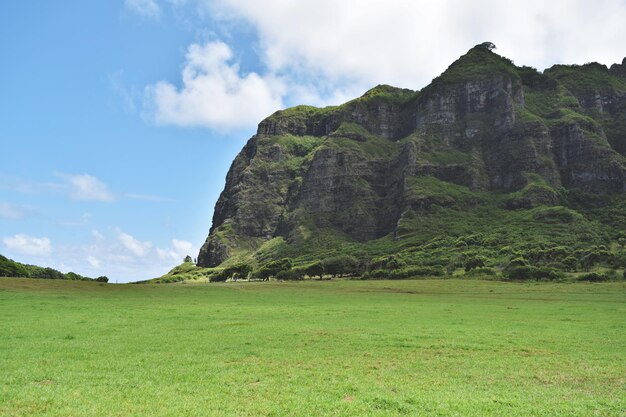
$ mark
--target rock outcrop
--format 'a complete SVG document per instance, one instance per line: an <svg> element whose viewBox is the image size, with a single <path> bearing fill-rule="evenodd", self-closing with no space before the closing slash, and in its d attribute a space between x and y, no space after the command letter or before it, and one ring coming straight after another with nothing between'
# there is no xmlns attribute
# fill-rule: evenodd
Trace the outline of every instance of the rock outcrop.
<svg viewBox="0 0 626 417"><path fill-rule="evenodd" d="M217 202L210 233L197 259L200 266L217 266L232 256L243 253L253 254L267 242L279 236L287 242L303 239L314 230L332 230L345 241L364 242L396 233L398 225L406 214L426 212L433 207L465 207L478 203L471 198L463 200L446 190L446 184L476 193L511 194L502 207L513 210L542 204L557 205L560 189L575 189L594 194L626 192L626 81L624 63L607 68L598 64L579 66L556 66L542 73L527 67L519 67L481 45L471 49L424 89L418 92L386 86L375 87L359 98L337 107L318 108L301 106L277 112L259 124L258 130L235 159L227 176L225 188Z"/></svg>

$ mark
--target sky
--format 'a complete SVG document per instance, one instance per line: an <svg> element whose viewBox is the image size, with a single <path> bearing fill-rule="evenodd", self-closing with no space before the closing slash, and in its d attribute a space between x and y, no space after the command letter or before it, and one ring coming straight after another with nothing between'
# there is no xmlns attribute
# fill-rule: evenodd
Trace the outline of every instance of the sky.
<svg viewBox="0 0 626 417"><path fill-rule="evenodd" d="M626 0L534 0L518 1L476 0L391 0L383 1L358 0L106 0L72 1L26 0L0 3L0 253L14 260L94 277L105 275L113 282L129 282L161 276L189 255L195 258L210 229L213 210L232 160L255 131L259 121L276 111L299 103L321 106L344 103L380 83L417 90L422 88L474 45L488 40L497 46L496 51L520 65L529 65L542 70L558 63L579 64L596 61L610 66L626 57Z"/></svg>

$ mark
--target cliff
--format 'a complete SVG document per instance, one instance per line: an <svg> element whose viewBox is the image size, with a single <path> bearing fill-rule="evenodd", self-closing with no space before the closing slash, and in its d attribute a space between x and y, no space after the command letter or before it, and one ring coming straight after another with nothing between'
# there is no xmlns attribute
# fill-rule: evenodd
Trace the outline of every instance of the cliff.
<svg viewBox="0 0 626 417"><path fill-rule="evenodd" d="M519 67L484 45L477 45L419 92L380 85L344 105L324 108L300 106L277 112L259 123L258 130L235 159L227 175L225 187L216 205L210 233L198 256L198 266L217 266L230 259L247 259L259 264L284 255L307 261L340 251L371 258L420 248L444 237L459 237L501 229L510 238L498 242L499 246L522 240L525 218L531 219L528 225L540 235L553 233L535 218L537 211L552 207L581 212L586 235L623 226L590 215L598 204L621 204L626 188L626 61L608 68L595 63L578 66L555 66L541 73L531 67ZM601 243L607 240L595 235L589 242ZM555 243L564 244L566 237Z"/></svg>

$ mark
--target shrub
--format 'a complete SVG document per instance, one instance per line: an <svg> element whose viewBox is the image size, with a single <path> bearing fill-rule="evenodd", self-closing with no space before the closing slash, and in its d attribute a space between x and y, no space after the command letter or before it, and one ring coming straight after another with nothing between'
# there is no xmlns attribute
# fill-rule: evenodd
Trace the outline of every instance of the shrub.
<svg viewBox="0 0 626 417"><path fill-rule="evenodd" d="M263 280L267 280L271 277L276 277L278 273L282 271L286 271L292 268L292 262L289 258L285 258L280 260L270 262L262 266L259 270L255 271L254 276L259 279Z"/></svg>
<svg viewBox="0 0 626 417"><path fill-rule="evenodd" d="M522 281L529 280L561 280L565 276L563 272L550 268L545 267L525 266L514 266L512 267L507 267L504 272L504 276L508 279L513 280L518 280Z"/></svg>
<svg viewBox="0 0 626 417"><path fill-rule="evenodd" d="M59 271L51 268L36 268L31 271L31 277L35 278L52 279L65 279L65 275Z"/></svg>
<svg viewBox="0 0 626 417"><path fill-rule="evenodd" d="M5 277L30 277L30 273L23 265L13 261L1 255L0 256L0 276Z"/></svg>
<svg viewBox="0 0 626 417"><path fill-rule="evenodd" d="M229 277L224 273L224 270L218 270L209 275L208 278L209 282L222 282L226 281Z"/></svg>
<svg viewBox="0 0 626 417"><path fill-rule="evenodd" d="M322 260L322 264L324 272L333 275L333 277L346 275L351 274L355 274L357 271L358 261L355 257L348 255L341 255L333 257Z"/></svg>
<svg viewBox="0 0 626 417"><path fill-rule="evenodd" d="M159 280L155 281L158 284L162 284L173 283L182 281L186 280L184 275L179 275L177 276L172 276L160 278Z"/></svg>
<svg viewBox="0 0 626 417"><path fill-rule="evenodd" d="M381 269L377 269L370 272L370 278L375 279L384 279L388 277L389 273L389 271L386 271Z"/></svg>
<svg viewBox="0 0 626 417"><path fill-rule="evenodd" d="M301 268L291 268L291 269L278 272L276 276L277 279L286 280L302 280L304 275L303 269Z"/></svg>
<svg viewBox="0 0 626 417"><path fill-rule="evenodd" d="M225 268L222 272L226 279L245 279L252 270L252 268L250 265L243 263L239 263Z"/></svg>
<svg viewBox="0 0 626 417"><path fill-rule="evenodd" d="M476 256L467 259L464 266L466 272L471 270L475 268L484 267L485 263L485 258L480 256Z"/></svg>
<svg viewBox="0 0 626 417"><path fill-rule="evenodd" d="M434 266L430 267L426 266L411 266L400 269L394 270L388 270L378 269L365 273L360 277L363 279L403 279L428 276L441 276L445 275L444 267L438 266Z"/></svg>
<svg viewBox="0 0 626 417"><path fill-rule="evenodd" d="M370 270L385 269L389 270L398 269L406 266L406 262L398 256L392 255L390 256L379 257L373 259L370 265Z"/></svg>
<svg viewBox="0 0 626 417"><path fill-rule="evenodd" d="M507 266L507 268L517 266L528 266L528 262L522 257L516 257L511 260Z"/></svg>
<svg viewBox="0 0 626 417"><path fill-rule="evenodd" d="M618 268L626 268L626 251L620 251L620 252L616 254L612 257L611 262L612 266Z"/></svg>
<svg viewBox="0 0 626 417"><path fill-rule="evenodd" d="M578 261L574 256L568 256L560 261L565 265L565 270L570 271L574 271L577 269Z"/></svg>
<svg viewBox="0 0 626 417"><path fill-rule="evenodd" d="M80 275L73 272L69 272L65 274L65 279L70 280L86 280L86 278Z"/></svg>
<svg viewBox="0 0 626 417"><path fill-rule="evenodd" d="M609 277L605 274L598 273L594 272L592 272L579 276L578 279L579 281L596 282L601 282L608 281Z"/></svg>
<svg viewBox="0 0 626 417"><path fill-rule="evenodd" d="M498 273L492 268L484 267L480 268L475 268L465 273L465 276L469 278L472 277L490 276L494 276Z"/></svg>
<svg viewBox="0 0 626 417"><path fill-rule="evenodd" d="M322 263L318 261L308 265L304 267L304 273L310 277L314 277L318 275L321 280L323 277L324 269Z"/></svg>
<svg viewBox="0 0 626 417"><path fill-rule="evenodd" d="M613 255L600 246L600 248L594 247L594 249L587 251L581 256L580 261L581 266L584 271L588 271L595 265L602 262L606 261L610 261Z"/></svg>

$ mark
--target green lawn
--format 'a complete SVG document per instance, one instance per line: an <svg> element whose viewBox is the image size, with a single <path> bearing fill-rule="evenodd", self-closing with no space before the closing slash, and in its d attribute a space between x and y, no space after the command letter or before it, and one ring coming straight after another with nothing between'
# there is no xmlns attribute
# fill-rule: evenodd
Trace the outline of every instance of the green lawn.
<svg viewBox="0 0 626 417"><path fill-rule="evenodd" d="M626 283L578 284L533 283L529 284L458 280L356 281L174 285L108 285L84 282L0 279L0 416L378 416L411 415L446 416L624 416L626 400Z"/></svg>

